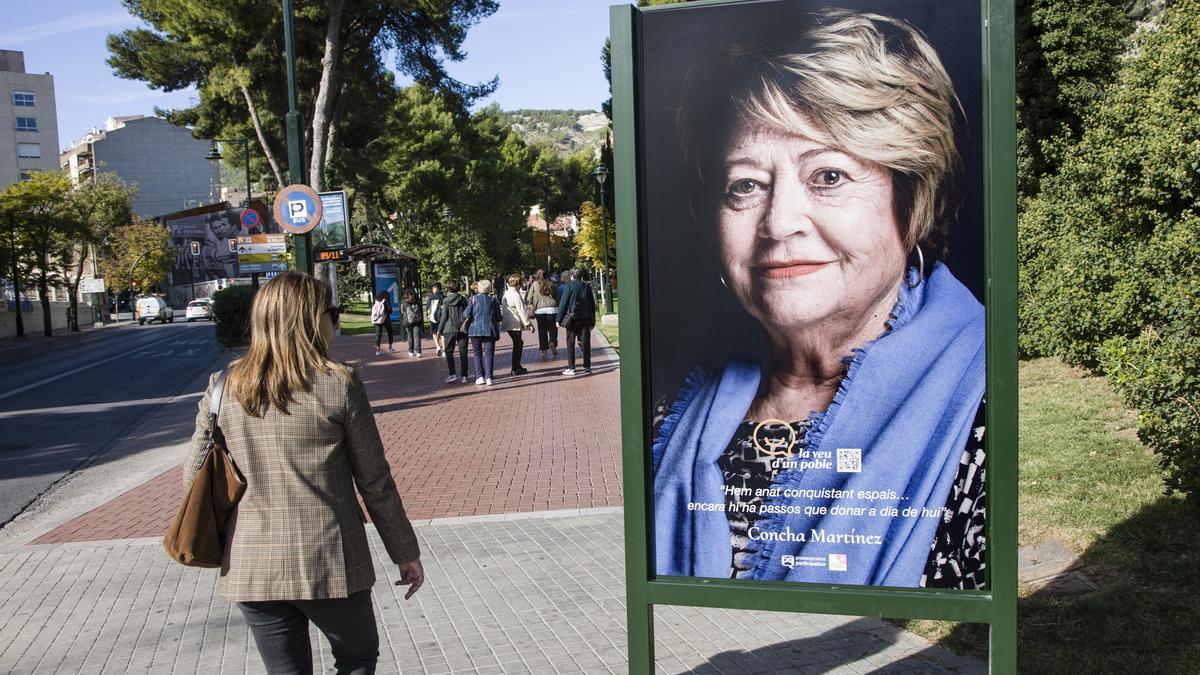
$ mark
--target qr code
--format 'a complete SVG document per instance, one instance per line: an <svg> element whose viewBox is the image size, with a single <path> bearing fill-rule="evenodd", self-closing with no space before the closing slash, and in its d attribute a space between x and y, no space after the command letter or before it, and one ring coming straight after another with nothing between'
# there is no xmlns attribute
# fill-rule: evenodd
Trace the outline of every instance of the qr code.
<svg viewBox="0 0 1200 675"><path fill-rule="evenodd" d="M837 459L836 468L837 472L844 473L849 472L856 473L861 472L862 468L861 461L861 449L857 448L839 448L837 451Z"/></svg>

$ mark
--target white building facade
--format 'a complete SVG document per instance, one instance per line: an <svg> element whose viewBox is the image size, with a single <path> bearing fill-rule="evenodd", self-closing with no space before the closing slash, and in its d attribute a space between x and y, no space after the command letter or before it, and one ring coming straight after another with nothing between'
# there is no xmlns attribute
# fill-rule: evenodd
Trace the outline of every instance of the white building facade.
<svg viewBox="0 0 1200 675"><path fill-rule="evenodd" d="M31 172L59 170L57 117L53 76L48 73L42 74L25 73L24 52L0 49L0 95L4 96L0 104L0 189L28 177Z"/></svg>

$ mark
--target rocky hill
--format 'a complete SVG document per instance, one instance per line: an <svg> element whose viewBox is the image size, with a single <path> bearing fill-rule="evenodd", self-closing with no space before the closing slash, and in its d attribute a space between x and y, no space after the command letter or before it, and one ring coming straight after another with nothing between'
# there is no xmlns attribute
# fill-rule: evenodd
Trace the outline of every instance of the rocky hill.
<svg viewBox="0 0 1200 675"><path fill-rule="evenodd" d="M506 111L510 124L527 143L554 146L564 155L572 154L586 149L594 152L603 144L608 123L607 119L601 112L581 110L523 110Z"/></svg>

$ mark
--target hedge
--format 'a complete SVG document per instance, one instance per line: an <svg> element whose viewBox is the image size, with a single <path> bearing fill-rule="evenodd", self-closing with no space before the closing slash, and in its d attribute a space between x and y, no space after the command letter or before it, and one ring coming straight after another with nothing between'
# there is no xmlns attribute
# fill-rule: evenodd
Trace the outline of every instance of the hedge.
<svg viewBox="0 0 1200 675"><path fill-rule="evenodd" d="M1135 35L1132 55L1086 119L1080 142L1068 151L1058 174L1044 179L1039 196L1023 200L1020 227L1021 287L1021 348L1025 355L1054 354L1104 373L1139 414L1139 436L1159 454L1169 489L1193 496L1200 492L1200 49L1200 0L1180 0L1165 11L1158 25Z"/></svg>
<svg viewBox="0 0 1200 675"><path fill-rule="evenodd" d="M213 311L217 340L225 349L232 349L247 343L249 338L249 321L251 308L257 289L247 285L232 285L213 294Z"/></svg>

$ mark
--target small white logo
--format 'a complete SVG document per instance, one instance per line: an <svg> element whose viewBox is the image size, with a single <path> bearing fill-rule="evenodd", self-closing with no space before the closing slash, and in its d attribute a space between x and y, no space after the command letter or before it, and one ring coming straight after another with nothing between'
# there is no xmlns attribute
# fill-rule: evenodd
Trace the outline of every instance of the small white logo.
<svg viewBox="0 0 1200 675"><path fill-rule="evenodd" d="M289 219L294 223L304 223L308 218L308 211L306 202L302 200L291 200L287 201Z"/></svg>
<svg viewBox="0 0 1200 675"><path fill-rule="evenodd" d="M794 568L796 564L795 557L794 555L786 555L786 554L781 557L781 563L783 567L790 569Z"/></svg>
<svg viewBox="0 0 1200 675"><path fill-rule="evenodd" d="M861 456L862 450L858 448L837 448L836 470L840 473L858 473L862 471Z"/></svg>
<svg viewBox="0 0 1200 675"><path fill-rule="evenodd" d="M846 554L834 554L832 553L828 555L828 568L830 571L841 572L847 571L848 567L848 559Z"/></svg>

